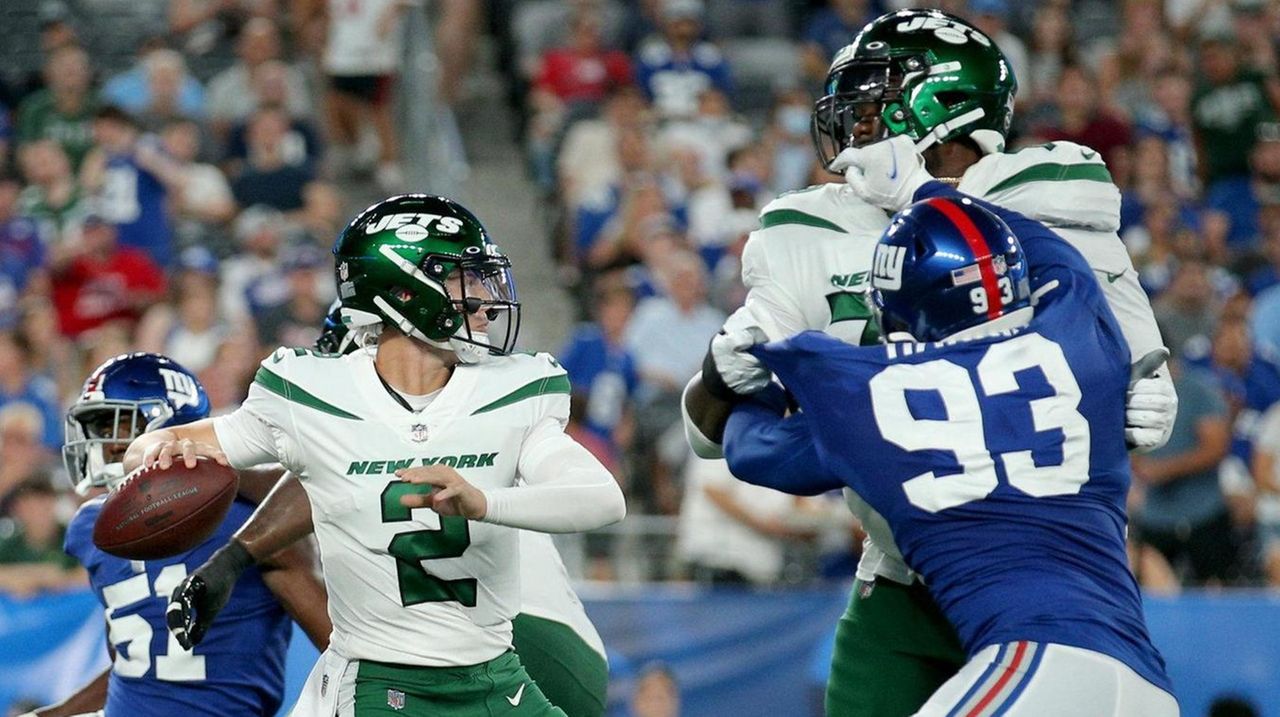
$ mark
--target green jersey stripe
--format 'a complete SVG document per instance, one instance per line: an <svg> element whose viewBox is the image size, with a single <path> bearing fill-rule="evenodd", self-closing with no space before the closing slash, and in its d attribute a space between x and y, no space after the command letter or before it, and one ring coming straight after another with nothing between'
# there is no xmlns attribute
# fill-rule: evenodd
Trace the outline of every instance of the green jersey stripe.
<svg viewBox="0 0 1280 717"><path fill-rule="evenodd" d="M1031 166L1008 177L987 191L988 196L1021 184L1038 181L1064 181L1079 180L1112 183L1112 178L1106 167L1100 164L1067 164L1045 163Z"/></svg>
<svg viewBox="0 0 1280 717"><path fill-rule="evenodd" d="M558 374L533 381L490 403L474 411L471 415L476 415L498 409L518 402L523 400L541 395L558 393L569 394L571 389L567 374Z"/></svg>
<svg viewBox="0 0 1280 717"><path fill-rule="evenodd" d="M780 209L766 212L761 218L761 227L767 229L775 226L791 224L802 225L826 229L841 233L849 233L844 229L830 221L817 216L793 209Z"/></svg>
<svg viewBox="0 0 1280 717"><path fill-rule="evenodd" d="M345 411L320 399L264 367L260 367L254 378L254 382L262 386L266 389L289 400L322 412L342 418L354 420L363 420L358 416Z"/></svg>

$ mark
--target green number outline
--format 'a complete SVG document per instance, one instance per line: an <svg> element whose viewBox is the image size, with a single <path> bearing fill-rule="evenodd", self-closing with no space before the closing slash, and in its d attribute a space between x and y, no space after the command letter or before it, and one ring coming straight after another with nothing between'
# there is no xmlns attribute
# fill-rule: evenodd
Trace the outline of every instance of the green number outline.
<svg viewBox="0 0 1280 717"><path fill-rule="evenodd" d="M457 516L440 516L440 528L411 531L396 534L386 549L395 558L401 602L405 607L428 602L458 602L467 607L476 607L478 581L473 578L445 580L430 574L421 564L422 560L444 559L460 557L471 544L467 519ZM387 484L380 497L382 522L387 523L407 521L411 519L411 509L400 504L402 495L429 493L432 487L399 481L392 481Z"/></svg>
<svg viewBox="0 0 1280 717"><path fill-rule="evenodd" d="M868 304L868 295L863 292L835 292L826 295L831 315L831 324L847 321L863 321L864 325L859 344L864 346L877 344L880 338L877 324L873 319L873 315Z"/></svg>

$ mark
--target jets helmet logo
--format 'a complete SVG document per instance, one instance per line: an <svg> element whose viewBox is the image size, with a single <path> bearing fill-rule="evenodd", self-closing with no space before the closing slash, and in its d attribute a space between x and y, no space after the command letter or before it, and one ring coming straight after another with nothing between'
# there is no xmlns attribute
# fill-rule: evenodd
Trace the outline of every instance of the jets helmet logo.
<svg viewBox="0 0 1280 717"><path fill-rule="evenodd" d="M389 230L395 230L396 238L408 242L419 242L429 237L432 233L452 235L457 234L463 225L461 218L427 213L397 213L382 216L367 225L364 231L370 235Z"/></svg>
<svg viewBox="0 0 1280 717"><path fill-rule="evenodd" d="M945 17L939 16L916 16L905 22L899 23L895 29L900 33L905 33L920 30L932 30L934 35L939 39L945 42L956 45L962 45L972 40L986 47L991 46L991 41L985 35L973 28Z"/></svg>
<svg viewBox="0 0 1280 717"><path fill-rule="evenodd" d="M187 374L170 369L160 368L159 372L163 378L168 399L177 406L190 406L194 407L199 405L199 393L195 381Z"/></svg>

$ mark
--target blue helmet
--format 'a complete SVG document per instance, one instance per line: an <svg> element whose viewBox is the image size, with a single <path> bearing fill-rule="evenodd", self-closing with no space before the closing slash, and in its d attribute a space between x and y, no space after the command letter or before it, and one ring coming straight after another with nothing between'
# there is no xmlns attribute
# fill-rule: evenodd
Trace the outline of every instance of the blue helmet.
<svg viewBox="0 0 1280 717"><path fill-rule="evenodd" d="M123 478L122 454L131 441L143 433L164 427L185 424L207 417L210 411L210 402L202 385L193 373L165 356L140 352L116 356L95 369L86 381L80 395L67 414L65 424L66 432L63 456L68 474L77 492L84 494L91 487L112 487Z"/></svg>
<svg viewBox="0 0 1280 717"><path fill-rule="evenodd" d="M936 341L1031 305L1027 265L1020 244L1008 225L993 213L967 198L933 198L921 201L896 214L875 248L871 283L872 303L880 315L881 335L887 337L893 332L906 332L919 341Z"/></svg>

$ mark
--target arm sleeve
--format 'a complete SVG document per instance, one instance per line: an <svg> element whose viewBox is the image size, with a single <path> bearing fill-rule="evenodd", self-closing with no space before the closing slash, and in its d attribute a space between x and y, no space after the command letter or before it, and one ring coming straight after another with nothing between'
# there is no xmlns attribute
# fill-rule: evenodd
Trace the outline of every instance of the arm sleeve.
<svg viewBox="0 0 1280 717"><path fill-rule="evenodd" d="M536 424L523 444L518 463L518 472L525 480L525 485L483 490L489 506L483 522L549 533L577 532L599 528L620 521L625 516L625 501L617 482L605 467L582 446L564 433L562 423L553 417L546 417Z"/></svg>
<svg viewBox="0 0 1280 717"><path fill-rule="evenodd" d="M264 463L278 461L275 433L271 426L260 417L242 407L233 413L213 418L213 426L220 445L232 467L240 471Z"/></svg>
<svg viewBox="0 0 1280 717"><path fill-rule="evenodd" d="M843 483L823 470L817 451L816 443L803 413L796 413L788 417L781 414L785 403L781 387L771 386L766 390L735 407L727 423L724 440L724 454L733 475L746 482L796 495L816 495L842 487Z"/></svg>

